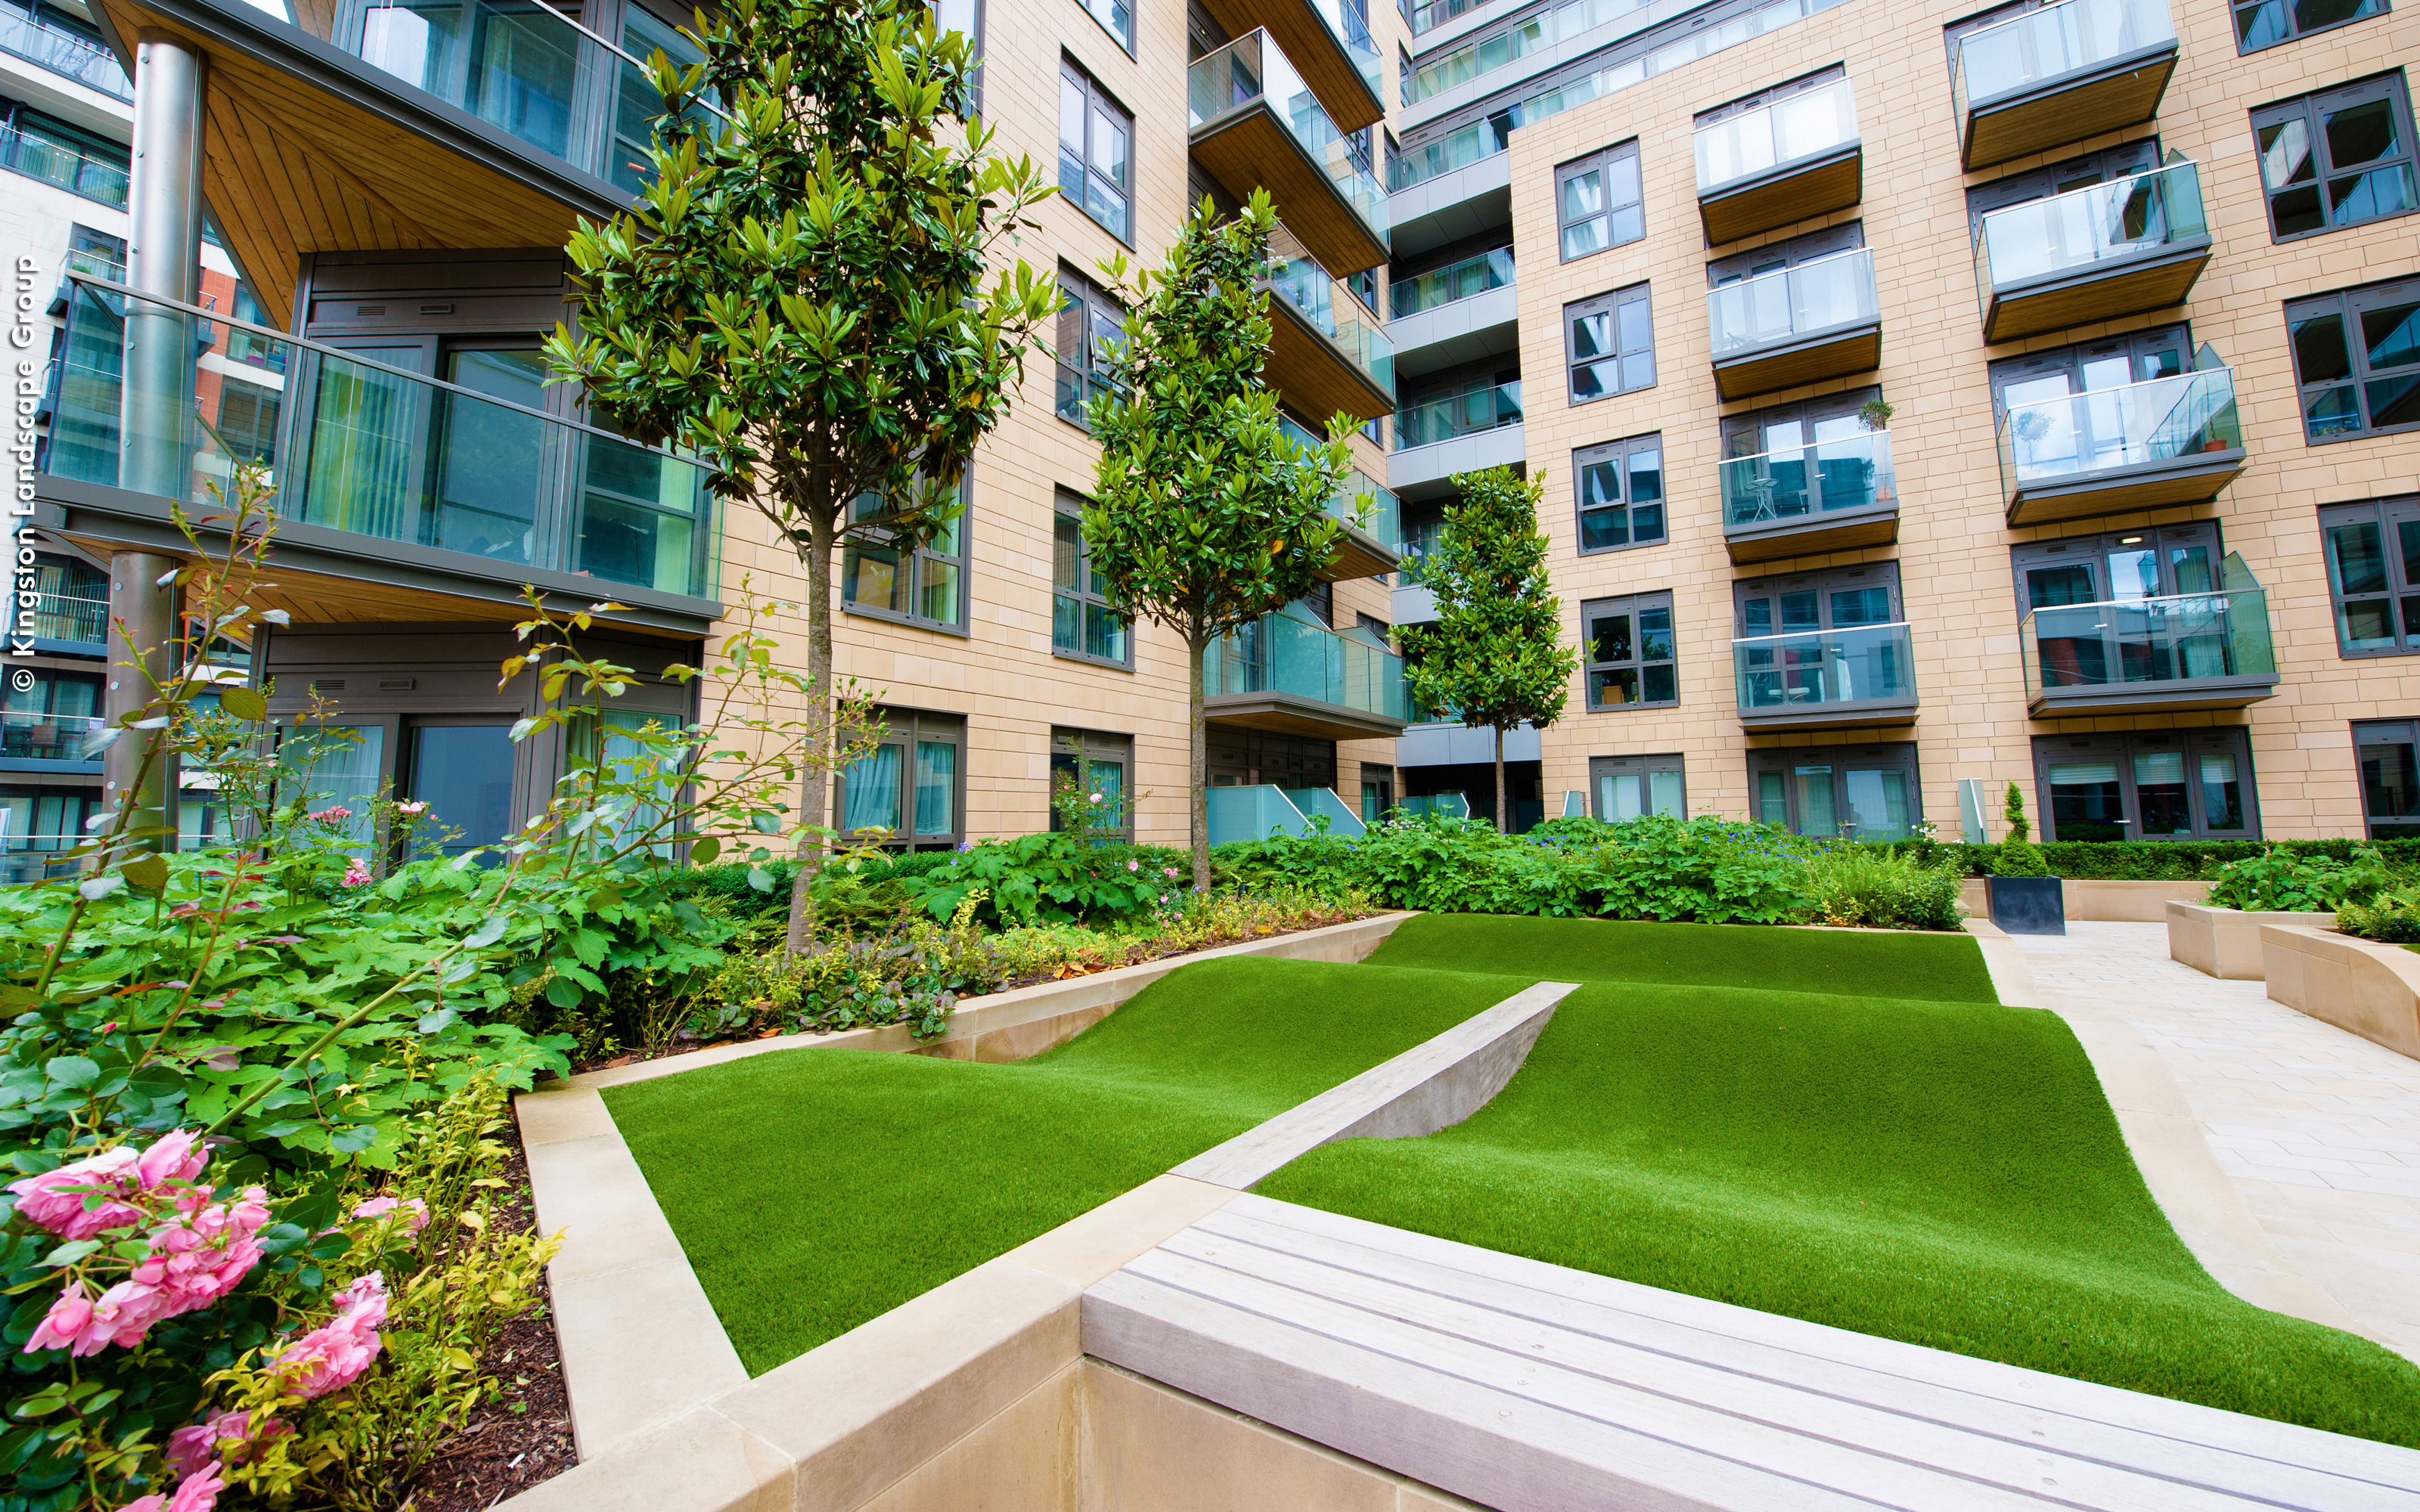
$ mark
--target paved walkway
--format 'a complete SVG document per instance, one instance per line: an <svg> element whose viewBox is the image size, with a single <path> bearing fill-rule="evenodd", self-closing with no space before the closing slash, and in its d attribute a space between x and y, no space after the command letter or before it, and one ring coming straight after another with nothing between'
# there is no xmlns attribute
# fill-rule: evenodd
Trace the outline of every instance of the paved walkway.
<svg viewBox="0 0 2420 1512"><path fill-rule="evenodd" d="M2331 1295L2371 1335L2420 1360L2420 1063L2266 998L2262 982L2215 980L2167 958L2164 925L2071 921L2068 935L2017 937L2040 990L2088 1001L2136 1028L2165 1064L2246 1206L2300 1273Z"/></svg>

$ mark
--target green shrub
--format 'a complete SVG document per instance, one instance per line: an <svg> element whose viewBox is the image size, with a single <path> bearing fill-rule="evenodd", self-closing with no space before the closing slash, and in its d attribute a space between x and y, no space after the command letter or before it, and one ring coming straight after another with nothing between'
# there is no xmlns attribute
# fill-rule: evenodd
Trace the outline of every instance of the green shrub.
<svg viewBox="0 0 2420 1512"><path fill-rule="evenodd" d="M965 900L980 895L979 922L993 929L1071 922L1109 925L1150 916L1171 894L1184 890L1188 857L1170 848L1098 843L1061 833L1038 833L1011 839L981 841L921 871L892 870L891 876L906 896L937 920L952 918Z"/></svg>
<svg viewBox="0 0 2420 1512"><path fill-rule="evenodd" d="M2382 859L2372 847L2359 846L2349 860L2296 854L2273 846L2259 856L2229 862L2218 870L2208 898L2213 905L2247 911L2333 911L2349 902L2366 902L2391 882Z"/></svg>
<svg viewBox="0 0 2420 1512"><path fill-rule="evenodd" d="M2348 902L2337 908L2335 919L2338 928L2348 933L2385 944L2420 945L2420 886L2405 886L2379 893L2368 902Z"/></svg>
<svg viewBox="0 0 2420 1512"><path fill-rule="evenodd" d="M1807 860L1808 883L1817 920L1831 925L1893 929L1956 930L1967 913L1961 902L1962 874L1948 864L1928 865L1911 856L1896 855L1881 847L1838 843L1817 852Z"/></svg>
<svg viewBox="0 0 2420 1512"><path fill-rule="evenodd" d="M1703 816L1684 821L1668 817L1647 817L1610 826L1612 838L1592 853L1599 915L1615 918L1717 923L1782 923L1801 918L1810 905L1803 841L1777 827Z"/></svg>
<svg viewBox="0 0 2420 1512"><path fill-rule="evenodd" d="M1988 859L1989 874L2007 877L2040 877L2054 874L2040 848L2026 840L2013 839L2001 844Z"/></svg>

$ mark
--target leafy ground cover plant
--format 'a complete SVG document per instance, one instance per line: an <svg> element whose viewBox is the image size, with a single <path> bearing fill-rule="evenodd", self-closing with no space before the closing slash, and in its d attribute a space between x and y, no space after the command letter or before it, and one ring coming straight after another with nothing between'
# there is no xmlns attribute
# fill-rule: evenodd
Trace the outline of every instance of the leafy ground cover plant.
<svg viewBox="0 0 2420 1512"><path fill-rule="evenodd" d="M2349 901L2338 907L2335 918L2337 927L2347 933L2381 943L2420 947L2420 887L2408 885L2388 889L2366 901Z"/></svg>
<svg viewBox="0 0 2420 1512"><path fill-rule="evenodd" d="M1701 816L1687 821L1657 815L1617 825L1619 833L1590 854L1600 899L1594 911L1607 918L1711 923L1782 924L1802 918L1811 905L1804 842L1776 827Z"/></svg>
<svg viewBox="0 0 2420 1512"><path fill-rule="evenodd" d="M1893 929L1956 930L1966 915L1961 901L1963 875L1950 867L1924 864L1916 858L1869 846L1837 844L1818 849L1807 857L1807 886L1817 921L1831 925Z"/></svg>
<svg viewBox="0 0 2420 1512"><path fill-rule="evenodd" d="M2392 881L2383 860L2372 847L2361 846L2346 860L2320 856L2299 856L2272 847L2258 856L2230 862L2219 868L2207 899L2212 905L2247 911L2335 911L2348 903L2366 903Z"/></svg>
<svg viewBox="0 0 2420 1512"><path fill-rule="evenodd" d="M1080 834L1039 833L1011 839L980 841L956 854L950 863L891 876L912 901L937 920L953 917L966 901L979 895L977 919L993 928L1082 922L1107 926L1148 917L1185 888L1187 862L1183 854L1167 848L1098 843Z"/></svg>

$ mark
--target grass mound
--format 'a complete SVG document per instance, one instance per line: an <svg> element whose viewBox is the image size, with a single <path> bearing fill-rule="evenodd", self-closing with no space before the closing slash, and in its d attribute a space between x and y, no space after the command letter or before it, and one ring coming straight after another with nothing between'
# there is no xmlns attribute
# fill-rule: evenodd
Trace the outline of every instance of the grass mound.
<svg viewBox="0 0 2420 1512"><path fill-rule="evenodd" d="M1419 1140L1351 1140L1314 1150L1260 1184L1264 1195L1542 1260L1848 1329L2339 1432L2420 1447L2420 1368L2365 1339L2253 1306L2218 1287L2177 1237L2143 1183L2080 1043L2055 1014L2028 1009L1703 986L1595 982L1566 998L1522 1070L1492 1103L1462 1125ZM1536 939L1519 943L1532 972L1569 971L1575 961ZM1674 970L1703 965L1683 949Z"/></svg>
<svg viewBox="0 0 2420 1512"><path fill-rule="evenodd" d="M1182 968L1068 1044L1025 1063L986 1065L905 1055L817 1049L779 1052L608 1090L605 1100L750 1373L759 1374L1119 1195L1511 995L1523 984L1494 977L1254 959L1202 962Z"/></svg>

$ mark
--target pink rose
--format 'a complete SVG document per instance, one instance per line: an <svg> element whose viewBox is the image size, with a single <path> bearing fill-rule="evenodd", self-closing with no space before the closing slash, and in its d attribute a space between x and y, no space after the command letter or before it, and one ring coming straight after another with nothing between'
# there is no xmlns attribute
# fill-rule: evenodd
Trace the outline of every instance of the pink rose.
<svg viewBox="0 0 2420 1512"><path fill-rule="evenodd" d="M308 1400L345 1388L360 1378L380 1351L380 1340L377 1331L387 1316L387 1299L380 1273L371 1273L356 1280L337 1296L338 1314L330 1323L310 1332L277 1356L277 1364L286 1367L295 1393Z"/></svg>
<svg viewBox="0 0 2420 1512"><path fill-rule="evenodd" d="M347 887L357 887L374 881L373 874L365 862L356 856L349 863L341 879L341 885Z"/></svg>
<svg viewBox="0 0 2420 1512"><path fill-rule="evenodd" d="M191 1182L199 1175L210 1158L198 1134L178 1129L161 1138L139 1157L135 1169L140 1187L146 1192L155 1191L170 1180Z"/></svg>
<svg viewBox="0 0 2420 1512"><path fill-rule="evenodd" d="M397 1198L380 1195L365 1200L353 1209L353 1218L376 1220L400 1210L409 1213L405 1230L406 1237L417 1236L425 1227L429 1220L426 1202L418 1197Z"/></svg>
<svg viewBox="0 0 2420 1512"><path fill-rule="evenodd" d="M255 1432L251 1428L247 1412L230 1409L197 1424L178 1429L170 1436L165 1458L179 1476L193 1476L219 1463L242 1464L270 1441L292 1433L292 1428L281 1419L270 1418Z"/></svg>
<svg viewBox="0 0 2420 1512"><path fill-rule="evenodd" d="M73 1347L90 1320L94 1305L83 1281L78 1279L70 1282L52 1305L23 1350L28 1353L54 1349Z"/></svg>

